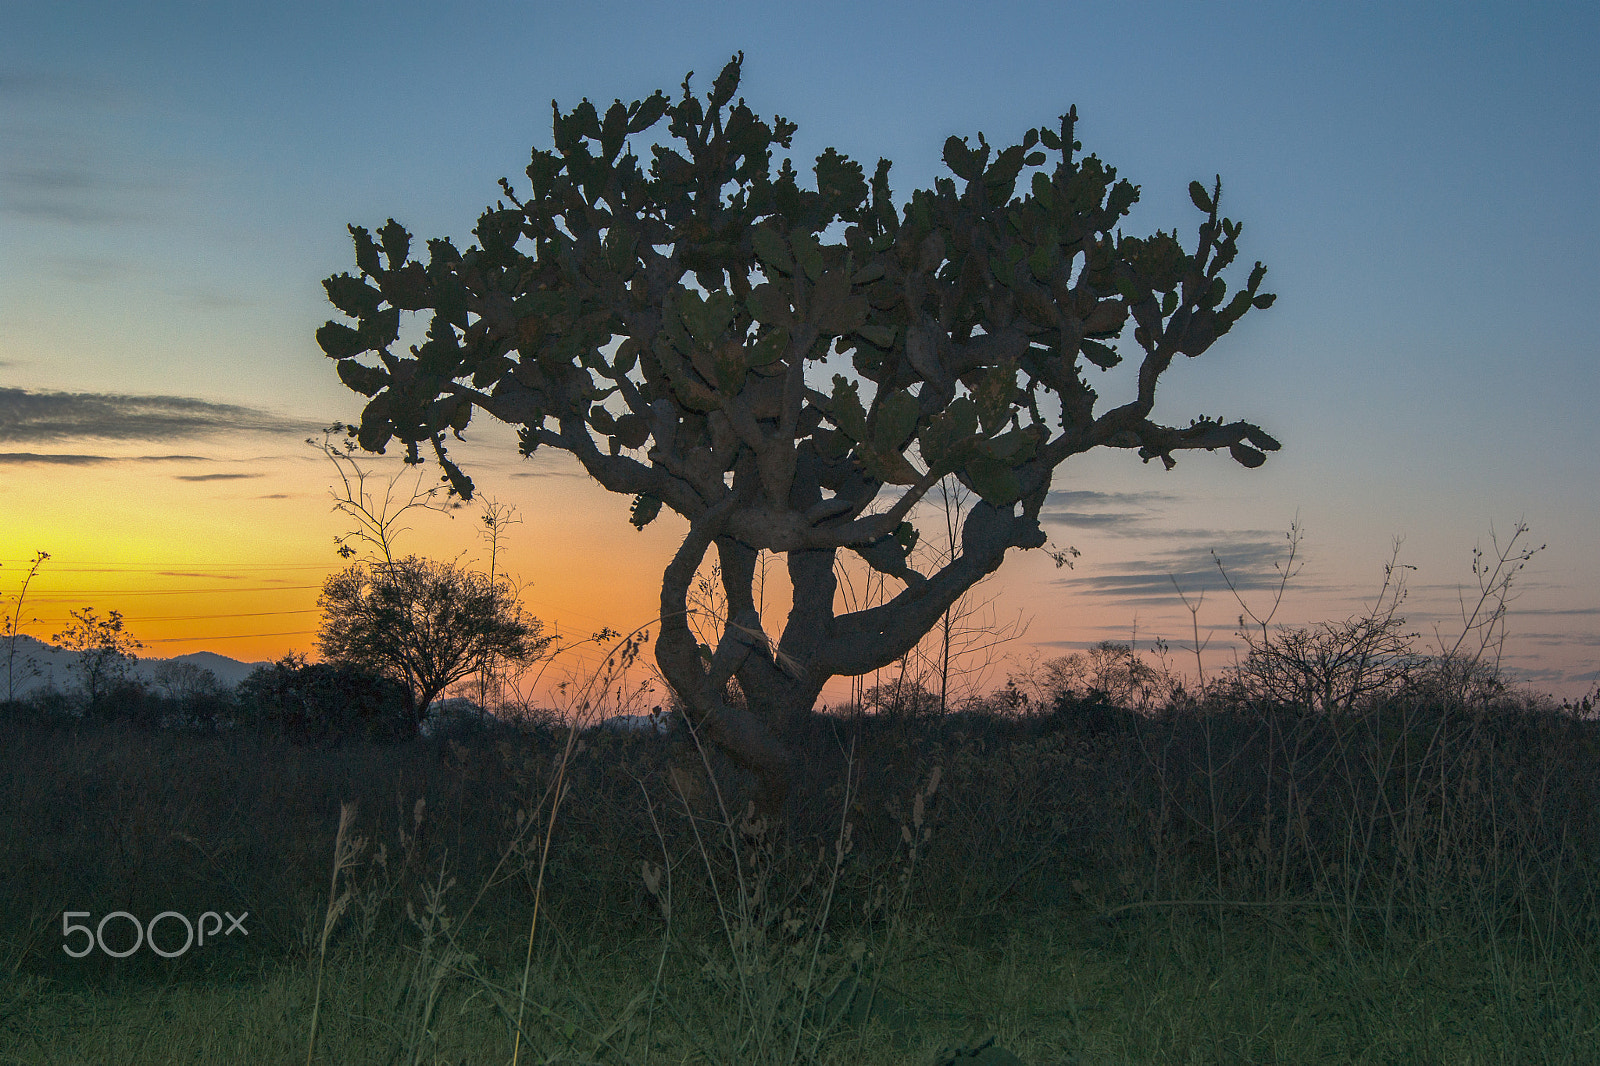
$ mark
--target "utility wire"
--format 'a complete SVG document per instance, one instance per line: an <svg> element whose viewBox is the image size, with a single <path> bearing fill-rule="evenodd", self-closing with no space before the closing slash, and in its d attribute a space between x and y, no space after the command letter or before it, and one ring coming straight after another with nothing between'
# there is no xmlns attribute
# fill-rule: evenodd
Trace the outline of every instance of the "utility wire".
<svg viewBox="0 0 1600 1066"><path fill-rule="evenodd" d="M124 620L131 623L202 620L289 615L319 612L317 607L296 610L253 612L233 612L222 614L149 616L129 617Z"/></svg>
<svg viewBox="0 0 1600 1066"><path fill-rule="evenodd" d="M87 596L99 595L122 596L157 596L254 592L268 592L319 589L323 588L321 584L306 586L264 586L158 590L144 589L137 590L121 589L85 589L55 594L29 595L27 602L31 604L39 602L72 602Z"/></svg>
<svg viewBox="0 0 1600 1066"><path fill-rule="evenodd" d="M69 572L157 573L184 568L207 571L241 570L252 571L329 569L323 564L231 563L210 563L191 561L167 563L128 564L116 562L79 561L72 565L50 565L40 572L60 573ZM0 560L0 566L30 566L34 560L7 560Z"/></svg>
<svg viewBox="0 0 1600 1066"><path fill-rule="evenodd" d="M261 633L230 635L214 635L208 634L186 637L148 638L140 642L145 644L183 642L207 642L225 640L238 640L288 636L304 636L313 634L317 631L288 631L286 632Z"/></svg>

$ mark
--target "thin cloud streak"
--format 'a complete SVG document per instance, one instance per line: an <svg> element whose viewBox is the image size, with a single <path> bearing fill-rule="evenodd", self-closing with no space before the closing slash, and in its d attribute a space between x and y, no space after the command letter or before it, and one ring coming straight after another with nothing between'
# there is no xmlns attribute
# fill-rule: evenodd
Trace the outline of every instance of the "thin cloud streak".
<svg viewBox="0 0 1600 1066"><path fill-rule="evenodd" d="M543 469L545 470L517 470L510 472L507 476L518 479L539 478L579 478L586 479L590 476L584 470Z"/></svg>
<svg viewBox="0 0 1600 1066"><path fill-rule="evenodd" d="M1600 616L1600 607L1576 608L1529 608L1515 607L1511 613L1517 616Z"/></svg>
<svg viewBox="0 0 1600 1066"><path fill-rule="evenodd" d="M1122 492L1107 492L1088 490L1070 490L1056 489L1049 492L1046 498L1046 506L1083 506L1095 504L1107 504L1123 506L1160 502L1173 502L1181 499L1177 495L1152 491Z"/></svg>
<svg viewBox="0 0 1600 1066"><path fill-rule="evenodd" d="M166 440L250 433L306 433L320 430L316 423L279 417L258 409L185 397L94 393L36 392L15 388L0 388L0 441L28 443L91 438L111 440Z"/></svg>
<svg viewBox="0 0 1600 1066"><path fill-rule="evenodd" d="M71 454L0 453L0 464L13 465L45 465L86 466L110 463L120 461L115 457L99 455Z"/></svg>
<svg viewBox="0 0 1600 1066"><path fill-rule="evenodd" d="M47 453L20 453L0 453L0 465L16 465L33 464L83 466L131 462L142 463L165 462L212 462L210 458L190 455L121 456Z"/></svg>
<svg viewBox="0 0 1600 1066"><path fill-rule="evenodd" d="M1600 647L1600 634L1594 634L1519 632L1513 628L1508 637L1509 641L1523 641L1552 646Z"/></svg>
<svg viewBox="0 0 1600 1066"><path fill-rule="evenodd" d="M170 181L151 181L152 169L138 155L142 145L134 129L143 117L128 84L114 86L97 78L70 77L50 72L8 72L0 77L0 134L14 149L0 173L0 212L37 222L100 230L108 226L153 220L175 202L176 186Z"/></svg>
<svg viewBox="0 0 1600 1066"><path fill-rule="evenodd" d="M125 86L119 91L101 78L93 75L68 74L47 68L0 70L0 103L12 105L52 102L79 108L90 106L111 107L122 106L128 91Z"/></svg>
<svg viewBox="0 0 1600 1066"><path fill-rule="evenodd" d="M38 221L78 226L100 226L138 221L145 217L135 212L116 209L82 197L67 197L61 190L67 187L65 183L55 186L32 185L18 178L17 172L7 172L0 184L0 211Z"/></svg>
<svg viewBox="0 0 1600 1066"><path fill-rule="evenodd" d="M1041 523L1063 527L1087 530L1114 537L1231 543L1239 538L1269 538L1280 535L1277 531L1249 529L1211 529L1171 526L1163 522L1163 508L1147 506L1181 502L1184 498L1177 494L1149 491L1120 493L1083 490L1057 490L1049 493L1040 515ZM1114 507L1118 510L1099 510L1100 507Z"/></svg>
<svg viewBox="0 0 1600 1066"><path fill-rule="evenodd" d="M1287 556L1281 541L1260 541L1230 544L1213 557L1211 548L1187 548L1159 553L1150 559L1108 565L1105 570L1055 579L1054 584L1080 594L1136 602L1176 602L1179 588L1187 596L1216 591L1227 592L1229 581L1238 592L1276 589L1283 579L1280 567ZM1226 582L1216 562L1219 558L1227 574ZM1295 590L1302 592L1308 587L1296 581Z"/></svg>
<svg viewBox="0 0 1600 1066"><path fill-rule="evenodd" d="M188 482L204 482L261 478L263 474L253 473L216 473L214 474L186 475L175 475L175 479Z"/></svg>
<svg viewBox="0 0 1600 1066"><path fill-rule="evenodd" d="M53 466L98 466L103 463L210 463L214 460L198 455L62 455L40 451L0 451L0 466L28 464L49 464Z"/></svg>
<svg viewBox="0 0 1600 1066"><path fill-rule="evenodd" d="M1127 513L1110 513L1092 514L1068 511L1041 511L1040 521L1054 525L1078 528L1106 529L1113 534L1122 531L1118 528L1142 521L1145 516Z"/></svg>

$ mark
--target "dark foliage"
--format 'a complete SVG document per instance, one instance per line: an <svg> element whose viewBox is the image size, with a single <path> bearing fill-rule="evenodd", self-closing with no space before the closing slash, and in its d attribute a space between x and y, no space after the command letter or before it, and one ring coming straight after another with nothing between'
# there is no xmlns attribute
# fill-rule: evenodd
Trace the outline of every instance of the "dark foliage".
<svg viewBox="0 0 1600 1066"><path fill-rule="evenodd" d="M506 664L530 664L551 642L539 620L525 614L509 584L452 564L412 556L371 565L356 564L327 579L319 604L324 614L317 645L327 661L401 680L410 695L412 718L419 727L433 701L451 684L476 671L485 660Z"/></svg>
<svg viewBox="0 0 1600 1066"><path fill-rule="evenodd" d="M368 451L400 443L413 463L430 447L455 492L470 498L473 483L445 451L480 413L517 428L523 455L544 448L568 452L604 488L631 498L630 522L641 530L668 508L690 527L663 579L656 663L707 736L760 779L762 808L775 813L801 767L778 737L790 719L808 715L830 677L864 675L901 659L967 590L1000 566L1008 551L1046 546L1040 513L1061 463L1100 448L1127 449L1169 467L1182 450L1225 451L1245 467L1257 468L1280 443L1253 423L1201 415L1182 427L1154 422L1156 384L1174 362L1201 356L1248 312L1272 305L1260 262L1231 284L1222 277L1238 257L1242 224L1220 214L1221 181L1188 188L1201 221L1188 249L1173 231L1137 238L1121 228L1140 191L1076 141L1076 109L1008 146L951 136L942 155L952 175L896 204L885 159L871 172L830 148L816 159L814 192L785 158L797 127L783 118L761 119L737 96L743 56L726 65L703 101L684 83L682 96L554 111L553 150L534 150L522 193L502 180L504 199L485 211L465 252L444 238L419 242L394 219L374 232L352 225L357 275L339 274L323 284L343 319L322 325L316 337L347 386L367 399L355 439ZM926 575L913 568L916 505L947 475L980 498L962 522L959 552ZM905 587L873 608L836 614L834 565L844 550ZM784 554L795 605L777 639L763 632L753 593L758 552ZM728 609L716 646L702 645L686 619L695 574L714 546ZM1119 403L1102 404L1097 375L1132 354L1140 360L1136 389ZM426 317L426 340L402 344L403 311ZM655 142L648 167L632 151L630 138ZM722 698L736 678L745 706Z"/></svg>
<svg viewBox="0 0 1600 1066"><path fill-rule="evenodd" d="M122 721L141 728L151 729L160 727L171 702L152 691L142 680L132 677L117 677L106 682L88 698L83 711L85 717L103 721Z"/></svg>
<svg viewBox="0 0 1600 1066"><path fill-rule="evenodd" d="M1091 699L1058 703L1056 712L1013 715L969 711L924 719L814 714L788 739L815 770L797 784L786 884L802 885L818 848L850 820L854 844L837 889L840 922L863 920L880 871L902 851L910 799L939 767L944 780L926 813L933 833L915 880L913 907L968 927L1049 907L1111 909L1154 899L1345 900L1367 915L1387 907L1395 931L1454 906L1510 936L1590 936L1600 874L1600 733L1581 707L1388 701L1356 715L1331 716L1218 704L1134 714ZM29 921L60 923L59 897L91 912L228 909L251 912L251 938L182 964L257 969L263 957L294 958L302 945L306 901L324 892L340 803L359 803L361 835L390 846L388 865L364 864L355 877L369 888L393 885L372 932L347 917L334 945L353 952L409 930L404 907L443 866L467 898L492 881L470 928L470 949L492 967L520 966L539 852L525 826L553 782L564 734L548 728L411 743L314 745L250 729L181 734L82 721L66 732L16 724L0 752L0 789L13 815L0 824L0 941L27 942ZM543 884L552 922L575 942L609 940L647 915L638 908L640 861L693 855L738 769L712 749L710 779L686 730L671 738L591 735L564 776L573 794L557 821ZM151 955L80 965L43 941L24 958L23 971L78 981L167 974ZM675 885L676 914L715 913L703 880L681 875ZM292 662L259 672L253 690L308 681L319 673ZM513 837L522 844L492 878Z"/></svg>
<svg viewBox="0 0 1600 1066"><path fill-rule="evenodd" d="M303 743L339 743L350 739L385 740L407 739L417 732L408 689L399 683L375 673L350 666L322 663L307 664L303 659L292 655L255 671L239 685L236 696L240 721Z"/></svg>

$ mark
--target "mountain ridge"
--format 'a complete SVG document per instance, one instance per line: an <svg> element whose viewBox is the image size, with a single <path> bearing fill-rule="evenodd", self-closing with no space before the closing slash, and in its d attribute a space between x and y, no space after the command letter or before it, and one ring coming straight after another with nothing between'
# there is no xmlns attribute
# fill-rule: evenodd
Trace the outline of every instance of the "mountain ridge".
<svg viewBox="0 0 1600 1066"><path fill-rule="evenodd" d="M13 637L0 639L0 698L5 697L8 683L8 664L12 672L9 684L15 696L20 697L37 689L53 687L64 690L73 684L74 667L83 653L60 648L24 633ZM148 683L155 683L157 667L167 663L188 663L212 673L225 688L234 688L258 667L270 665L266 662L243 662L211 651L200 651L167 658L138 658L132 667L132 674Z"/></svg>

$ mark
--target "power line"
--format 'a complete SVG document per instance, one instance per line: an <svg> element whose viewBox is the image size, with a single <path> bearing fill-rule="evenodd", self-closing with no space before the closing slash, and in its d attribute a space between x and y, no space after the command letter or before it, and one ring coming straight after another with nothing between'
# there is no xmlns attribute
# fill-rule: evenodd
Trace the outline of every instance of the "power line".
<svg viewBox="0 0 1600 1066"><path fill-rule="evenodd" d="M69 593L28 595L28 603L45 602L72 602L84 596L103 595L126 596L164 596L175 595L289 591L319 589L323 588L321 584L308 586L270 586L159 590L95 589L74 590Z"/></svg>
<svg viewBox="0 0 1600 1066"><path fill-rule="evenodd" d="M209 634L187 637L149 638L140 643L206 642L225 640L234 640L255 639L269 637L296 636L312 635L317 631L289 631L287 632L261 633L230 635L215 635Z"/></svg>
<svg viewBox="0 0 1600 1066"><path fill-rule="evenodd" d="M255 612L231 612L223 614L172 616L151 616L131 617L124 620L130 623L169 621L211 620L225 618L261 617L265 616L286 615L318 612L318 607L294 610Z"/></svg>
<svg viewBox="0 0 1600 1066"><path fill-rule="evenodd" d="M210 563L191 561L168 563L127 564L123 563L78 560L73 565L60 565L49 563L41 569L41 573L84 572L144 572L153 573L185 568L207 571L241 570L250 571L325 569L330 568L322 564L284 564ZM33 559L0 559L0 566L32 566Z"/></svg>

